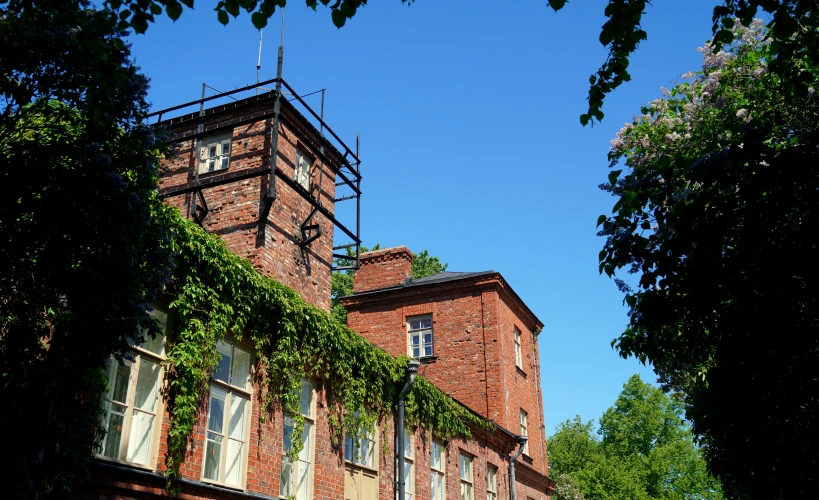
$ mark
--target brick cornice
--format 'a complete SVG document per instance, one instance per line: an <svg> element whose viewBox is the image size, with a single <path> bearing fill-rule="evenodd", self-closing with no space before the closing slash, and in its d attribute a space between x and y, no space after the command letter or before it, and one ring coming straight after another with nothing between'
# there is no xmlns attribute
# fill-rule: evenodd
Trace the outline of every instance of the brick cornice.
<svg viewBox="0 0 819 500"><path fill-rule="evenodd" d="M350 312L371 305L397 302L404 305L408 302L424 301L429 302L436 302L435 297L449 293L456 292L464 293L472 290L477 293L485 291L495 291L510 304L518 315L532 331L539 331L544 325L528 307L506 281L499 272L491 274L438 283L421 284L407 287L399 286L377 290L371 290L361 294L356 294L341 298L342 305Z"/></svg>

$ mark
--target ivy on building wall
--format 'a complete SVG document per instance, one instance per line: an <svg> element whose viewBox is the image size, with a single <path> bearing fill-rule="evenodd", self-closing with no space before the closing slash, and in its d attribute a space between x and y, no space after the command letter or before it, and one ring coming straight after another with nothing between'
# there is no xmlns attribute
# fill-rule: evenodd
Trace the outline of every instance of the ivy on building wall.
<svg viewBox="0 0 819 500"><path fill-rule="evenodd" d="M257 362L255 373L258 391L254 396L261 406L259 414L260 425L279 409L286 411L294 420L294 435L300 435L304 424L299 410L302 379L317 378L323 380L330 423L335 439L339 442L345 432L358 433L362 428L371 430L391 414L400 387L406 379L407 356L394 358L331 317L328 313L307 303L294 291L256 271L249 261L233 254L220 239L187 220L174 208L164 206L161 216L169 219L174 229L173 247L177 257L173 280L168 290L176 327L169 341L166 396L169 404L170 424L166 461L168 477L178 476L197 420L207 401L209 378L218 361L217 342L232 334L254 344ZM492 424L459 404L422 377L418 377L407 399L407 421L429 430L445 439L471 436L470 426L491 428ZM290 452L295 459L301 440L293 440L294 448Z"/></svg>

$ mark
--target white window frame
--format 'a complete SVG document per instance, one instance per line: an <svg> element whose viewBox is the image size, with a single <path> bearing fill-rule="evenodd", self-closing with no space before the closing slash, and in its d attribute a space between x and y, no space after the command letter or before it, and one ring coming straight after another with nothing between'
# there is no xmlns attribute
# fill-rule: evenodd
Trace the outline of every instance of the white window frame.
<svg viewBox="0 0 819 500"><path fill-rule="evenodd" d="M125 360L121 363L112 356L106 364L106 372L109 382L109 390L102 396L103 420L102 426L107 431L101 442L97 455L101 459L124 463L155 471L164 409L164 403L160 395L160 387L163 380L165 356L165 341L168 324L168 313L152 307L148 314L160 325L161 335L151 339L143 334L144 342L139 346L132 346L130 353L133 357L133 361ZM135 414L151 415L152 419L149 433L147 455L144 463L137 461L129 448ZM153 409L136 406L136 395L143 363L155 364L157 370L153 390ZM112 435L109 430L114 407L123 408L116 457L105 455ZM116 401L113 397L116 387L116 381L112 375L127 366L129 367L125 401ZM160 341L158 353L142 346L156 342Z"/></svg>
<svg viewBox="0 0 819 500"><path fill-rule="evenodd" d="M407 317L407 348L408 356L415 358L422 358L434 356L434 335L431 315ZM416 344L418 348L418 353L414 352ZM426 335L429 335L429 340L427 341ZM417 338L417 344L414 342Z"/></svg>
<svg viewBox="0 0 819 500"><path fill-rule="evenodd" d="M302 383L300 398L301 414L304 418L304 427L301 436L303 447L295 464L288 455L289 450L286 441L288 432L291 432L290 439L292 444L292 421L285 411L284 417L282 456L280 476L280 487L279 498L286 498L291 496L297 500L309 500L313 498L314 490L315 444L316 410L316 381L305 379ZM306 484L303 489L299 488L299 477L304 477Z"/></svg>
<svg viewBox="0 0 819 500"><path fill-rule="evenodd" d="M301 147L296 147L296 157L294 165L294 180L305 189L309 191L310 189L312 169L314 161L313 157L310 155L305 153Z"/></svg>
<svg viewBox="0 0 819 500"><path fill-rule="evenodd" d="M227 382L215 377L216 371L211 375L209 388L207 418L205 425L201 478L203 482L218 484L234 488L245 489L247 472L247 464L249 452L250 420L252 413L252 396L251 379L254 355L251 349L232 339L226 339L219 342L218 349L230 348L231 358ZM240 443L242 448L239 456L241 469L236 482L230 482L226 477L228 452L230 443ZM217 442L210 439L210 434L221 438L219 461L216 478L206 477L208 463L207 457L210 441ZM222 420L222 433L210 429L214 394L225 393ZM234 362L237 350L248 355L248 368L245 380L233 380ZM242 428L238 435L231 435L232 411L235 400L239 401L244 400L244 406Z"/></svg>
<svg viewBox="0 0 819 500"><path fill-rule="evenodd" d="M359 432L358 436L351 436L345 433L344 452L345 462L374 471L378 470L377 449L377 432L373 431L368 431L362 428Z"/></svg>
<svg viewBox="0 0 819 500"><path fill-rule="evenodd" d="M461 451L459 455L460 492L460 500L474 500L474 482L473 461L473 457L465 452Z"/></svg>
<svg viewBox="0 0 819 500"><path fill-rule="evenodd" d="M405 424L404 428L405 448L404 452L405 464L404 480L405 484L405 500L413 500L415 493L415 464L414 441L414 436L410 429Z"/></svg>
<svg viewBox="0 0 819 500"><path fill-rule="evenodd" d="M498 500L497 485L497 476L498 468L491 464L487 464L486 484L487 494L487 500Z"/></svg>
<svg viewBox="0 0 819 500"><path fill-rule="evenodd" d="M525 410L521 409L520 412L520 435L528 438L528 414ZM528 456L529 454L529 444L528 439L523 445L523 453Z"/></svg>
<svg viewBox="0 0 819 500"><path fill-rule="evenodd" d="M515 357L516 367L523 369L522 359L521 336L521 331L517 328L515 328L514 331L515 353Z"/></svg>
<svg viewBox="0 0 819 500"><path fill-rule="evenodd" d="M198 168L199 174L204 174L229 169L230 157L232 150L232 130L228 132L204 137L199 140L199 145Z"/></svg>
<svg viewBox="0 0 819 500"><path fill-rule="evenodd" d="M431 496L432 500L446 500L446 455L445 448L442 442L433 438L430 450L431 486ZM436 491L436 479L438 479L439 488ZM435 461L436 454L438 459L438 467L435 466L436 460Z"/></svg>

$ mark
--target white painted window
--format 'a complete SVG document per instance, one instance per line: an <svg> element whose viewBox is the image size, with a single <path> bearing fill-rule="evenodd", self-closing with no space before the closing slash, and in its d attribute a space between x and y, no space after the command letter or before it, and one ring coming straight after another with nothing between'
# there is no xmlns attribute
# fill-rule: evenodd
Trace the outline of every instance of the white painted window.
<svg viewBox="0 0 819 500"><path fill-rule="evenodd" d="M375 468L375 453L376 445L374 432L361 429L358 436L354 436L346 435L344 447L345 460L349 462L371 468Z"/></svg>
<svg viewBox="0 0 819 500"><path fill-rule="evenodd" d="M300 396L301 413L304 418L304 426L301 437L302 448L296 461L287 456L293 445L294 422L290 416L285 415L284 421L283 448L284 454L282 460L280 496L285 497L293 496L297 500L308 500L312 498L313 486L313 472L315 432L315 382L304 379Z"/></svg>
<svg viewBox="0 0 819 500"><path fill-rule="evenodd" d="M230 159L232 136L232 131L228 133L205 137L200 140L199 165L199 173L202 174L227 169L229 165Z"/></svg>
<svg viewBox="0 0 819 500"><path fill-rule="evenodd" d="M521 337L521 333L516 327L514 331L515 353L516 367L521 368L523 367L522 360Z"/></svg>
<svg viewBox="0 0 819 500"><path fill-rule="evenodd" d="M164 360L164 342L168 316L163 312L153 308L149 313L159 326L161 333L153 338L146 334L142 343L131 350L133 361L127 360L120 362L111 356L107 364L106 373L108 379L109 389L103 397L103 424L105 434L99 455L116 460L152 468L155 466L162 409L159 393L162 371L161 365Z"/></svg>
<svg viewBox="0 0 819 500"><path fill-rule="evenodd" d="M295 181L308 190L310 189L310 182L313 159L304 153L301 149L296 149L295 176Z"/></svg>
<svg viewBox="0 0 819 500"><path fill-rule="evenodd" d="M528 416L527 412L521 409L520 412L520 435L528 438ZM527 440L523 446L523 453L529 456L529 444Z"/></svg>
<svg viewBox="0 0 819 500"><path fill-rule="evenodd" d="M487 468L486 482L487 496L487 500L497 500L498 497L497 492L497 474L498 468L492 465L488 465Z"/></svg>
<svg viewBox="0 0 819 500"><path fill-rule="evenodd" d="M460 480L460 500L474 500L474 493L472 457L462 452L459 458Z"/></svg>
<svg viewBox="0 0 819 500"><path fill-rule="evenodd" d="M247 445L251 402L250 383L251 352L234 341L221 341L216 345L221 358L211 377L202 478L209 481L242 488L245 482L245 469L248 452Z"/></svg>
<svg viewBox="0 0 819 500"><path fill-rule="evenodd" d="M404 453L405 461L404 478L405 500L413 500L415 491L414 484L415 471L414 464L414 449L413 436L411 430L405 426L404 430L405 448Z"/></svg>
<svg viewBox="0 0 819 500"><path fill-rule="evenodd" d="M446 466L445 449L443 445L440 441L433 439L431 450L431 496L432 500L443 500L446 498L445 493L445 470Z"/></svg>
<svg viewBox="0 0 819 500"><path fill-rule="evenodd" d="M345 472L344 498L350 500L369 500L378 498L379 485L378 476L377 447L376 432L360 428L357 436L345 435L344 448Z"/></svg>
<svg viewBox="0 0 819 500"><path fill-rule="evenodd" d="M408 318L408 356L416 358L428 357L433 355L433 339L432 320L431 316L422 316L424 317Z"/></svg>

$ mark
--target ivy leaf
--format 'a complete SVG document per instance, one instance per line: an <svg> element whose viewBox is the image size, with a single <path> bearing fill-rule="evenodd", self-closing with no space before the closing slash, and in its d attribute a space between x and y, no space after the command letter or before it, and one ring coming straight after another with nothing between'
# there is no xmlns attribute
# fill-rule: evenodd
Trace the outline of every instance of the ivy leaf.
<svg viewBox="0 0 819 500"><path fill-rule="evenodd" d="M347 17L339 10L337 9L332 11L332 20L334 24L337 28L341 28L345 25Z"/></svg>
<svg viewBox="0 0 819 500"><path fill-rule="evenodd" d="M315 11L316 11L317 7L317 0L306 0L306 4L307 6Z"/></svg>
<svg viewBox="0 0 819 500"><path fill-rule="evenodd" d="M589 123L590 117L588 114L582 114L580 117L580 122L582 126L586 126Z"/></svg>
<svg viewBox="0 0 819 500"><path fill-rule="evenodd" d="M217 15L218 19L218 20L221 24L226 25L229 23L229 18L227 12L224 10L220 10Z"/></svg>
<svg viewBox="0 0 819 500"><path fill-rule="evenodd" d="M151 3L150 10L154 15L158 15L162 13L162 9L161 6L155 3Z"/></svg>
<svg viewBox="0 0 819 500"><path fill-rule="evenodd" d="M563 8L566 2L566 0L549 0L549 6L556 12Z"/></svg>

